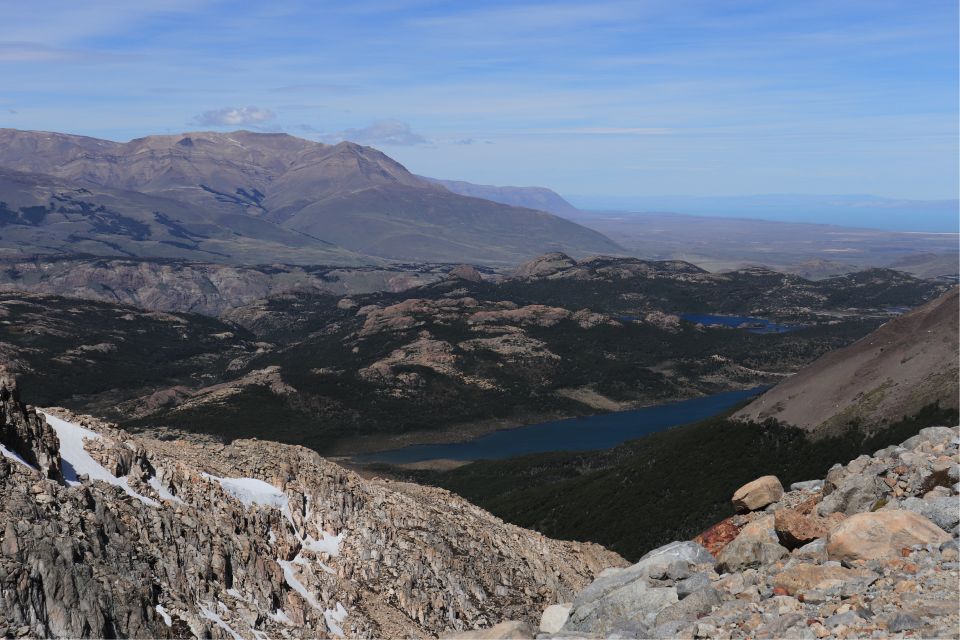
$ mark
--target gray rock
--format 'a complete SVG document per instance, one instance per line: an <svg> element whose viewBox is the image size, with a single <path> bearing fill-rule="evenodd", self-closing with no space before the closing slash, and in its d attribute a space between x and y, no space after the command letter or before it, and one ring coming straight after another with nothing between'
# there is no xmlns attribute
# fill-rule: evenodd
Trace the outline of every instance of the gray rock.
<svg viewBox="0 0 960 640"><path fill-rule="evenodd" d="M606 572L578 594L573 603L569 616L561 631L587 632L605 635L618 634L626 636L646 636L657 614L666 607L679 601L676 589L672 587L655 588L648 585L646 579L649 567L642 561L626 569L614 572ZM661 560L663 556L653 556L652 560Z"/></svg>
<svg viewBox="0 0 960 640"><path fill-rule="evenodd" d="M694 622L700 616L711 613L713 607L721 605L722 601L720 592L709 586L690 594L678 603L666 607L657 614L655 624L659 626L669 622L684 620Z"/></svg>
<svg viewBox="0 0 960 640"><path fill-rule="evenodd" d="M675 587L677 591L678 597L682 599L694 592L710 585L710 578L704 573L698 573L676 583Z"/></svg>
<svg viewBox="0 0 960 640"><path fill-rule="evenodd" d="M826 548L827 538L820 538L798 548L792 552L792 556L797 559L808 559L818 563L826 562L828 558Z"/></svg>
<svg viewBox="0 0 960 640"><path fill-rule="evenodd" d="M921 623L917 618L910 614L901 612L893 616L889 621L887 625L888 630L893 633L898 633L904 631L916 629L920 627Z"/></svg>
<svg viewBox="0 0 960 640"><path fill-rule="evenodd" d="M738 536L721 551L717 560L717 571L722 572L731 572L753 567L771 564L788 555L789 551L779 544L778 538L774 529L774 515L766 515L761 518L750 523L741 530Z"/></svg>
<svg viewBox="0 0 960 640"><path fill-rule="evenodd" d="M790 491L797 491L802 490L806 491L819 490L824 486L824 480L810 480L808 481L804 481L792 483L790 486Z"/></svg>
<svg viewBox="0 0 960 640"><path fill-rule="evenodd" d="M655 559L659 561L683 560L693 565L712 564L716 561L714 557L704 546L691 541L675 541L653 550L642 556L638 564L648 561L652 563Z"/></svg>
<svg viewBox="0 0 960 640"><path fill-rule="evenodd" d="M934 426L921 429L918 434L904 441L901 446L908 449L915 449L925 442L933 444L946 444L951 442L955 438L956 430L952 428L943 426Z"/></svg>
<svg viewBox="0 0 960 640"><path fill-rule="evenodd" d="M935 523L942 529L948 532L960 523L960 501L955 497L948 496L930 499L921 499L913 497L907 498L899 504L901 508L922 515Z"/></svg>
<svg viewBox="0 0 960 640"><path fill-rule="evenodd" d="M825 516L836 511L849 515L871 510L876 504L889 490L886 484L875 475L857 474L851 474L841 479L834 490L822 500L817 509L818 515Z"/></svg>
<svg viewBox="0 0 960 640"><path fill-rule="evenodd" d="M831 616L824 620L823 624L829 629L833 629L840 625L845 625L850 626L862 624L865 620L853 611L848 611L844 613Z"/></svg>

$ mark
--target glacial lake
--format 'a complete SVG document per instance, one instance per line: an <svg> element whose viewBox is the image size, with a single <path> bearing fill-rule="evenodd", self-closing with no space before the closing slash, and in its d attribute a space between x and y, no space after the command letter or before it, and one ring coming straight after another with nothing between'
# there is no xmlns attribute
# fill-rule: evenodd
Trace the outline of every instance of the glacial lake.
<svg viewBox="0 0 960 640"><path fill-rule="evenodd" d="M802 328L802 325L779 324L767 319L754 317L685 313L680 315L681 320L706 325L719 325L747 330L752 333L784 333Z"/></svg>
<svg viewBox="0 0 960 640"><path fill-rule="evenodd" d="M463 461L485 459L498 459L529 454L556 451L581 451L611 448L623 442L672 427L702 420L718 414L764 391L766 387L727 392L699 398L637 409L586 417L561 420L502 430L465 442L442 444L414 445L398 449L353 456L356 463L375 463L403 464L438 459Z"/></svg>

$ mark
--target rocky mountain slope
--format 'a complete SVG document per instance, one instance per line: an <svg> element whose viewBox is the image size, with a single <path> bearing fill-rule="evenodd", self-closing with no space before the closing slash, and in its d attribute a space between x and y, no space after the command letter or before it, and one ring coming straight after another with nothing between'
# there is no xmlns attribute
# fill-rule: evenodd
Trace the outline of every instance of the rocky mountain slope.
<svg viewBox="0 0 960 640"><path fill-rule="evenodd" d="M673 542L645 554L634 566L607 570L568 603L545 609L537 638L602 637L637 638L951 638L960 635L958 536L960 477L960 428L929 427L902 443L833 467L823 480L795 483L786 493L776 476L763 476L735 491L731 502L741 513L718 523L691 541ZM533 630L518 622L499 625L509 636L487 633L484 637L533 638Z"/></svg>
<svg viewBox="0 0 960 640"><path fill-rule="evenodd" d="M549 212L560 216L569 217L578 215L582 212L552 190L542 187L522 187L483 185L463 181L438 179L419 176L425 180L438 184L457 194L489 200L505 204Z"/></svg>
<svg viewBox="0 0 960 640"><path fill-rule="evenodd" d="M935 300L890 321L872 333L846 348L831 352L767 392L736 414L737 419L760 421L771 418L814 432L834 432L855 421L867 425L876 426L916 412L922 407L935 402L947 407L958 407L958 371L960 298L956 287Z"/></svg>
<svg viewBox="0 0 960 640"><path fill-rule="evenodd" d="M346 142L330 146L280 134L200 132L142 138L122 143L63 134L0 129L0 166L6 171L0 183L0 201L6 202L1 246L11 254L76 252L78 248L98 255L155 256L247 264L271 262L278 258L297 264L353 264L358 254L404 260L509 263L553 249L579 254L620 252L620 247L601 234L551 214L460 195L410 174L405 168L377 150ZM236 249L219 240L233 232ZM260 241L282 244L281 250Z"/></svg>
<svg viewBox="0 0 960 640"><path fill-rule="evenodd" d="M17 291L123 304L153 311L197 313L212 316L219 316L235 308L249 305L263 299L294 291L346 295L365 294L380 291L399 291L444 279L451 266L426 264L342 267L304 266L278 264L248 266L174 260L150 260L123 258L65 258L45 257L28 260L0 261L0 291L13 292Z"/></svg>
<svg viewBox="0 0 960 640"><path fill-rule="evenodd" d="M568 599L606 567L623 565L622 559L596 545L560 542L508 525L446 491L359 477L307 450L264 441L238 440L228 446L202 441L164 441L138 438L94 419L55 409L40 412L22 403L17 385L4 373L0 393L0 591L0 637L199 637L216 638L431 637L494 624L505 618L534 620L544 606Z"/></svg>

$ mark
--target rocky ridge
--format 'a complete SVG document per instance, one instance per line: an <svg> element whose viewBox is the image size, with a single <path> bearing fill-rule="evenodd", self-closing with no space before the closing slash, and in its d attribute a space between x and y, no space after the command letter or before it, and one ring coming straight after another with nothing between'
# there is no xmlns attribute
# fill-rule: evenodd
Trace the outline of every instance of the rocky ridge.
<svg viewBox="0 0 960 640"><path fill-rule="evenodd" d="M596 545L557 541L505 523L447 491L360 477L303 448L256 440L238 440L227 446L202 439L166 441L135 437L106 423L60 409L39 411L21 403L8 375L0 391L2 414L0 425L0 591L0 637L411 637L426 637L493 625L505 618L533 620L539 608L569 599L605 567L623 565L622 558Z"/></svg>
<svg viewBox="0 0 960 640"><path fill-rule="evenodd" d="M545 609L537 638L817 638L960 637L958 541L960 534L960 427L929 427L902 443L833 467L824 480L795 483L785 493L775 477L760 478L735 492L734 507L747 511L716 524L692 541L674 542L650 552L630 567L609 569L567 603ZM533 637L533 630L515 632L510 637Z"/></svg>

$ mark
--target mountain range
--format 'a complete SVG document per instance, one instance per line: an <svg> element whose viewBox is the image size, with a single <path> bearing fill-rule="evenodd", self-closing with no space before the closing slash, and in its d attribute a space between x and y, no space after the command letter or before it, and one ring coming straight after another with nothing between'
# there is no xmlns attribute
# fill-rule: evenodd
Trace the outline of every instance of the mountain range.
<svg viewBox="0 0 960 640"><path fill-rule="evenodd" d="M109 256L180 258L226 263L359 264L389 260L492 263L513 263L547 251L560 250L576 255L623 252L621 248L600 233L548 213L454 193L443 186L416 176L380 151L348 142L328 145L286 135L247 132L217 133L203 132L145 137L122 143L65 134L2 129L0 141L0 256L17 257L40 254L86 253Z"/></svg>

